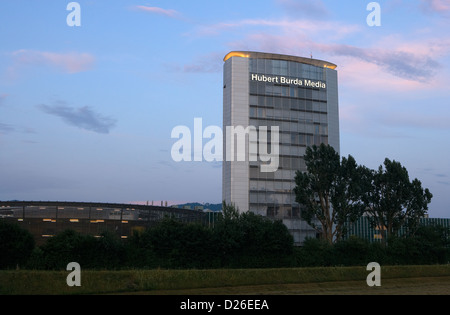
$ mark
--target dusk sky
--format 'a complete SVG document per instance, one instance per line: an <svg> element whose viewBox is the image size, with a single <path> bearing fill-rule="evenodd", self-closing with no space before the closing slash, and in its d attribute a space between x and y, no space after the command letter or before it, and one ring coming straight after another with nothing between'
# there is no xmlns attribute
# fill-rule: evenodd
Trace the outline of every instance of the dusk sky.
<svg viewBox="0 0 450 315"><path fill-rule="evenodd" d="M116 1L80 0L81 26L69 26L66 20L71 11L66 10L69 0L1 0L0 5L0 200L74 201L127 203L166 200L170 203L195 202L220 203L222 170L219 162L173 162L170 149L177 140L170 137L172 129L182 124L193 130L194 118L202 118L204 128L210 125L222 127L223 56L234 49L288 54L324 60L338 65L339 87L341 156L352 155L359 164L375 169L387 158L398 161L407 168L411 179L418 178L434 195L429 211L430 217L450 218L450 0L393 0L377 1L381 7L381 27L367 25L367 0L312 0L144 1L126 0Z"/></svg>

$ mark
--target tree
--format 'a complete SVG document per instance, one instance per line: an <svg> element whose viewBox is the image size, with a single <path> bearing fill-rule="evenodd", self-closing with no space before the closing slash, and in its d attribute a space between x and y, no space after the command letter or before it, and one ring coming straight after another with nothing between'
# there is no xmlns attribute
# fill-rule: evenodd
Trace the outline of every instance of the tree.
<svg viewBox="0 0 450 315"><path fill-rule="evenodd" d="M372 172L371 186L364 198L366 209L370 216L372 223L381 230L384 242L388 238L397 233L402 226L405 226L412 232L417 229L420 218L424 217L428 210L428 205L431 201L432 195L428 189L423 189L421 182L417 179L410 181L408 172L406 168L396 161L392 161L386 158L384 162L384 170L381 164L377 171Z"/></svg>
<svg viewBox="0 0 450 315"><path fill-rule="evenodd" d="M213 230L198 223L184 223L172 218L165 218L155 226L151 227L144 232L140 234L133 236L132 245L137 251L141 252L140 258L144 260L144 267L183 268L200 268L215 267L217 258L213 236Z"/></svg>
<svg viewBox="0 0 450 315"><path fill-rule="evenodd" d="M35 246L35 241L31 233L21 227L16 223L12 223L0 220L0 269L7 268L15 268L27 262Z"/></svg>
<svg viewBox="0 0 450 315"><path fill-rule="evenodd" d="M368 185L363 181L368 178L364 175L364 168L357 165L355 160L351 155L347 158L343 158L341 163L339 154L329 145L322 144L319 146L308 147L304 157L307 170L306 172L297 171L295 179L296 185L294 191L296 198L296 202L303 206L302 213L302 218L306 220L308 224L321 233L323 238L331 244L342 237L346 223L356 221L361 215L363 208L361 197ZM319 225L315 223L316 218L321 223Z"/></svg>
<svg viewBox="0 0 450 315"><path fill-rule="evenodd" d="M77 262L83 265L85 264L81 261L82 256L80 248L84 237L78 232L71 230L66 230L47 240L45 244L40 247L42 251L45 263L44 269L57 270L64 270L69 262Z"/></svg>
<svg viewBox="0 0 450 315"><path fill-rule="evenodd" d="M224 220L228 220L237 219L239 216L239 209L237 208L236 207L234 203L227 204L225 201L226 200L223 200L222 205L222 217Z"/></svg>
<svg viewBox="0 0 450 315"><path fill-rule="evenodd" d="M227 267L275 267L286 266L293 263L289 261L293 256L294 245L293 238L286 226L279 220L274 221L267 217L250 212L239 213L234 204L228 204L223 203L223 214L215 226L213 231L218 252L222 261L222 266Z"/></svg>
<svg viewBox="0 0 450 315"><path fill-rule="evenodd" d="M336 241L340 241L346 233L346 228L347 224L356 222L364 212L365 206L362 198L364 194L370 186L370 170L363 166L358 165L353 157L349 155L348 158L343 157L341 163L335 185L334 193L331 194L331 203L335 213L334 212L335 217L333 221L335 226Z"/></svg>

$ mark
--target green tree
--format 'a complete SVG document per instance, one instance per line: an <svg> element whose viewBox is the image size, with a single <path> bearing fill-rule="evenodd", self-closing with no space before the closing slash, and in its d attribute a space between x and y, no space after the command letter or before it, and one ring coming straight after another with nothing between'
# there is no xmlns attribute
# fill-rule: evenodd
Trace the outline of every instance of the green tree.
<svg viewBox="0 0 450 315"><path fill-rule="evenodd" d="M306 220L311 226L321 233L322 237L331 244L336 240L340 240L344 232L345 223L356 221L362 213L363 208L362 197L364 189L368 186L365 182L368 176L364 176L364 168L357 165L355 160L351 155L341 161L339 154L329 145L322 144L319 146L308 147L304 157L307 170L306 172L297 171L295 179L296 185L294 189L296 200L303 207L302 212L302 218ZM321 223L316 225L316 219Z"/></svg>
<svg viewBox="0 0 450 315"><path fill-rule="evenodd" d="M240 225L240 214L233 204L227 204L223 200L222 213L219 217L214 229L214 236L220 258L223 266L228 266L237 260L234 258L243 254L244 232Z"/></svg>
<svg viewBox="0 0 450 315"><path fill-rule="evenodd" d="M224 201L222 203L222 218L225 220L231 220L239 218L239 209L237 208L236 207L234 203L227 204L224 199Z"/></svg>
<svg viewBox="0 0 450 315"><path fill-rule="evenodd" d="M336 241L340 241L346 233L346 228L347 224L356 222L364 212L365 208L365 205L362 199L365 193L370 187L370 170L364 166L358 165L353 157L349 154L348 158L343 157L339 169L336 179L333 192L331 195L331 204L334 210L334 216L333 220L335 227L335 235Z"/></svg>
<svg viewBox="0 0 450 315"><path fill-rule="evenodd" d="M109 232L104 232L98 238L91 235L87 235L71 230L66 230L47 240L45 244L40 247L40 251L36 253L35 259L33 267L36 267L36 260L43 264L42 269L60 270L65 269L68 263L73 262L78 262L83 269L117 269L122 267L126 257L125 247L122 241L115 235Z"/></svg>
<svg viewBox="0 0 450 315"><path fill-rule="evenodd" d="M82 235L72 230L66 230L47 240L45 244L40 247L42 251L43 259L45 264L44 269L57 270L61 270L65 269L68 263L73 262L77 262L81 264L81 260L82 256L79 250L83 241Z"/></svg>
<svg viewBox="0 0 450 315"><path fill-rule="evenodd" d="M329 266L333 265L333 245L323 239L310 238L306 238L304 242L302 247L297 249L297 265L300 267L318 267Z"/></svg>
<svg viewBox="0 0 450 315"><path fill-rule="evenodd" d="M145 257L143 257L147 267L182 268L203 268L216 267L217 262L216 247L213 241L213 231L207 227L197 223L184 223L172 218L165 218L158 224L148 229L139 235L133 236L132 245L145 253Z"/></svg>
<svg viewBox="0 0 450 315"><path fill-rule="evenodd" d="M388 253L391 264L414 264L418 265L433 264L444 264L448 262L450 257L449 246L449 229L441 226L435 225L437 226L419 226L414 234L407 237L399 237L395 235L388 239L389 246L386 249Z"/></svg>
<svg viewBox="0 0 450 315"><path fill-rule="evenodd" d="M369 242L360 238L356 237L350 237L350 238L336 242L333 246L333 257L334 265L342 265L346 266L359 265L367 265L368 262L370 262L370 246Z"/></svg>
<svg viewBox="0 0 450 315"><path fill-rule="evenodd" d="M24 264L25 264L31 255L35 246L35 241L32 234L15 223L12 223L0 220L0 268L15 268Z"/></svg>
<svg viewBox="0 0 450 315"><path fill-rule="evenodd" d="M247 267L251 268L260 267L277 267L286 266L292 263L288 260L293 258L293 238L284 224L278 220L274 221L266 217L261 216L251 212L244 212L239 214L237 210L233 204L227 205L224 204L225 211L215 226L214 231L214 238L217 245L218 254L224 267Z"/></svg>
<svg viewBox="0 0 450 315"><path fill-rule="evenodd" d="M428 189L422 188L421 182L417 179L410 181L409 175L407 169L398 162L389 160L387 157L384 162L384 168L380 165L377 171L372 172L371 188L366 191L364 199L366 210L369 213L372 224L378 227L382 233L384 242L397 233L402 226L406 226L411 232L417 229L420 218L424 217L428 210L428 205L431 201L432 195Z"/></svg>

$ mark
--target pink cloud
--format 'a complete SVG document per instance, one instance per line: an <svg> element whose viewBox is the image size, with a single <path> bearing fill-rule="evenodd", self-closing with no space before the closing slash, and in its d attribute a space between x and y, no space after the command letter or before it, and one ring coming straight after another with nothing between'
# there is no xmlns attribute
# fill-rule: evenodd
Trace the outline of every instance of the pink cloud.
<svg viewBox="0 0 450 315"><path fill-rule="evenodd" d="M422 0L422 7L425 11L429 11L438 13L446 15L448 15L450 11L450 0Z"/></svg>
<svg viewBox="0 0 450 315"><path fill-rule="evenodd" d="M2 93L4 94L0 94L0 106L1 106L6 98L7 98L8 94Z"/></svg>
<svg viewBox="0 0 450 315"><path fill-rule="evenodd" d="M329 11L321 0L300 1L292 0L277 0L276 2L280 4L286 11L290 15L295 15L311 16L315 18L322 19L329 16L330 12Z"/></svg>
<svg viewBox="0 0 450 315"><path fill-rule="evenodd" d="M11 54L13 58L14 62L13 70L18 67L23 66L49 66L57 69L63 72L71 74L91 70L96 59L90 54L86 53L77 53L73 52L69 53L59 53L30 50L18 50Z"/></svg>
<svg viewBox="0 0 450 315"><path fill-rule="evenodd" d="M361 27L356 25L348 25L336 22L332 22L322 21L318 24L316 20L301 19L303 20L287 19L272 20L270 19L244 19L244 20L229 22L222 22L210 25L203 26L198 28L196 34L201 36L206 35L216 35L221 32L229 30L238 29L242 31L244 27L264 27L277 29L277 33L281 32L286 34L291 33L307 35L322 34L327 34L327 39L334 38L334 39L341 38L346 35L354 33L362 29Z"/></svg>
<svg viewBox="0 0 450 315"><path fill-rule="evenodd" d="M338 65L339 78L341 82L345 82L344 86L350 86L359 90L367 92L374 91L413 91L419 89L423 89L433 86L432 81L434 80L423 82L405 79L386 72L382 67L376 64L365 61L355 60L355 58L345 57L338 57L335 61Z"/></svg>
<svg viewBox="0 0 450 315"><path fill-rule="evenodd" d="M175 64L165 64L165 67L169 70L178 72L193 73L220 73L223 69L221 64L223 59L223 53L213 52L205 55L200 55L194 60L190 63L182 66Z"/></svg>
<svg viewBox="0 0 450 315"><path fill-rule="evenodd" d="M370 72L362 71L357 68L352 69L366 75L370 73L375 74L384 81L388 80L407 88L415 88L420 83L431 83L442 68L441 60L450 54L449 40L436 39L416 40L406 40L399 38L385 38L366 47L336 43L321 35L327 32L323 30L316 30L318 36L313 37L326 38L318 42L309 34L295 30L289 30L272 34L265 32L251 33L240 40L233 42L230 46L237 50L244 46L247 50L269 51L277 53L308 56L312 53L314 58L325 59L337 64L342 71L344 63L348 65L354 63L362 65L366 68L370 66Z"/></svg>
<svg viewBox="0 0 450 315"><path fill-rule="evenodd" d="M179 12L175 10L169 9L165 9L157 7L152 7L140 5L136 5L138 6L134 6L133 8L138 10L141 11L163 15L173 18L175 18L179 16Z"/></svg>

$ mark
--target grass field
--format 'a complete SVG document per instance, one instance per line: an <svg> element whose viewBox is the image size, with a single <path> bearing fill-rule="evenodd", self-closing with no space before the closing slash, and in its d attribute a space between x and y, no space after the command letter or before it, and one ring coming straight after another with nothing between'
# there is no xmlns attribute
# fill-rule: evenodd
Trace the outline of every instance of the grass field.
<svg viewBox="0 0 450 315"><path fill-rule="evenodd" d="M128 293L128 294L151 295L450 295L450 276L448 277L434 277L412 278L388 279L384 280L381 287L369 287L361 281L342 281L294 284L276 284L249 286L226 287L197 289L171 290L158 290Z"/></svg>
<svg viewBox="0 0 450 315"><path fill-rule="evenodd" d="M381 287L368 287L366 281L367 274L366 266L356 267L295 268L277 269L228 269L206 270L135 270L113 271L81 271L81 287L69 287L66 282L69 271L40 271L14 270L0 271L0 295L38 295L105 294L177 295L261 295L332 294L410 294L418 295L429 294L437 295L450 294L450 265L435 265L431 266L381 266Z"/></svg>

